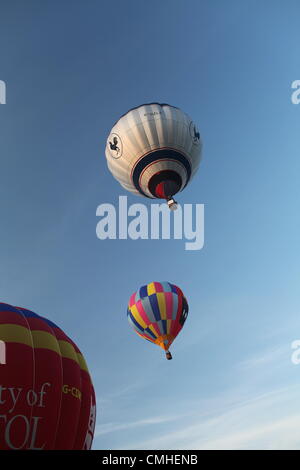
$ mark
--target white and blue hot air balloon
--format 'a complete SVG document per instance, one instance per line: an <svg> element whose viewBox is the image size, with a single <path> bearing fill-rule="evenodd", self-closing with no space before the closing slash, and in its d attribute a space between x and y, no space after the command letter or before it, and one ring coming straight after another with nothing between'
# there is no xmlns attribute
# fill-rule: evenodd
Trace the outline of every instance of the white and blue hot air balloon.
<svg viewBox="0 0 300 470"><path fill-rule="evenodd" d="M176 107L167 104L155 103L148 103L131 109L118 120L113 127L108 137L106 147L106 155L108 167L116 180L127 190L135 194L150 198L166 199L170 209L176 209L176 203L173 196L184 189L197 171L201 158L201 151L202 145L199 132L196 126L189 116Z"/></svg>

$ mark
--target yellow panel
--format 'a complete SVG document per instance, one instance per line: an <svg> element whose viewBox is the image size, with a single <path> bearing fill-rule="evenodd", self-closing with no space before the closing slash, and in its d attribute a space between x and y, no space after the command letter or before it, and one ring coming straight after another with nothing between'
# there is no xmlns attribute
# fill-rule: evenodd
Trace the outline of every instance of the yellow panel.
<svg viewBox="0 0 300 470"><path fill-rule="evenodd" d="M136 305L133 305L130 309L133 316L140 326L144 329L148 328L146 324L139 313L137 308Z"/></svg>
<svg viewBox="0 0 300 470"><path fill-rule="evenodd" d="M79 365L77 354L72 344L68 342L63 340L60 340L58 341L62 357L71 359L73 360Z"/></svg>
<svg viewBox="0 0 300 470"><path fill-rule="evenodd" d="M81 353L77 353L77 355L79 363L81 369L89 373L89 371L84 357Z"/></svg>
<svg viewBox="0 0 300 470"><path fill-rule="evenodd" d="M155 329L154 329L152 324L151 323L148 327L153 333L154 334L157 339L158 337L158 335Z"/></svg>
<svg viewBox="0 0 300 470"><path fill-rule="evenodd" d="M23 344L28 346L33 347L32 338L31 334L29 329L24 327L20 325L12 324L1 324L0 327L0 339L5 342L10 343L8 342L13 342Z"/></svg>
<svg viewBox="0 0 300 470"><path fill-rule="evenodd" d="M155 293L156 292L154 282L153 282L149 284L148 283L147 290L148 296Z"/></svg>
<svg viewBox="0 0 300 470"><path fill-rule="evenodd" d="M45 331L37 330L33 330L32 333L33 340L34 346L35 348L39 348L48 349L53 351L60 355L61 355L60 349L56 338L54 335Z"/></svg>
<svg viewBox="0 0 300 470"><path fill-rule="evenodd" d="M156 295L157 297L160 313L162 319L165 320L167 319L166 314L166 306L165 297L164 293L157 293Z"/></svg>
<svg viewBox="0 0 300 470"><path fill-rule="evenodd" d="M30 330L20 325L12 324L0 324L0 339L5 342L12 343L12 342L26 345L30 347L45 349L50 350L64 357L74 360L79 365L81 369L89 373L89 371L85 359L81 353L77 353L71 343L62 340L58 341L54 335L45 331L39 330Z"/></svg>
<svg viewBox="0 0 300 470"><path fill-rule="evenodd" d="M168 319L167 322L167 332L168 336L170 334L172 322L173 320Z"/></svg>

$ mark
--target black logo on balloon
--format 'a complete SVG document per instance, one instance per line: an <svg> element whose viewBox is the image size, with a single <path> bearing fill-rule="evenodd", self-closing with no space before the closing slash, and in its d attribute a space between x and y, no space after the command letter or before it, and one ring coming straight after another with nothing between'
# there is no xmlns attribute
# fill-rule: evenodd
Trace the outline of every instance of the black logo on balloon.
<svg viewBox="0 0 300 470"><path fill-rule="evenodd" d="M182 313L179 320L180 325L183 326L185 322L188 315L188 310L189 310L187 302L185 299L186 298L183 298Z"/></svg>
<svg viewBox="0 0 300 470"><path fill-rule="evenodd" d="M190 134L193 140L194 144L199 144L200 142L200 134L195 125L193 121L192 120L189 127L190 131Z"/></svg>
<svg viewBox="0 0 300 470"><path fill-rule="evenodd" d="M117 155L118 154L120 150L118 146L117 147L118 139L115 137L114 136L113 143L111 142L109 142L111 150L117 151Z"/></svg>
<svg viewBox="0 0 300 470"><path fill-rule="evenodd" d="M196 127L194 125L194 140L199 140L200 138L200 133L196 131Z"/></svg>
<svg viewBox="0 0 300 470"><path fill-rule="evenodd" d="M121 157L123 149L122 144L120 137L116 134L111 134L109 137L108 144L110 149L110 153L113 158L117 158L116 159Z"/></svg>

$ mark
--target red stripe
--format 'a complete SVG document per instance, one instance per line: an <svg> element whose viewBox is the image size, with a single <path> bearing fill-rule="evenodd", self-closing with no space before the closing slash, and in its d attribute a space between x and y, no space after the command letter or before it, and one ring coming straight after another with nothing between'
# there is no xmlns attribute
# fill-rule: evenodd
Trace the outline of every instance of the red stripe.
<svg viewBox="0 0 300 470"><path fill-rule="evenodd" d="M61 402L63 379L62 363L61 358L58 354L50 350L39 348L35 350L35 366L34 368L36 381L35 386L35 391L37 399L36 403L33 407L33 426L35 429L31 439L28 443L27 449L37 449L50 450L55 448L55 442L61 410Z"/></svg>
<svg viewBox="0 0 300 470"><path fill-rule="evenodd" d="M156 292L164 292L162 284L158 282L154 282L154 284Z"/></svg>
<svg viewBox="0 0 300 470"><path fill-rule="evenodd" d="M26 321L24 316L19 313L14 312L10 311L0 311L0 324L13 324L22 326L26 328L28 328L28 324Z"/></svg>
<svg viewBox="0 0 300 470"><path fill-rule="evenodd" d="M82 394L81 403L80 414L77 428L76 437L73 449L79 450L83 449L86 437L86 431L88 427L89 423L91 402L92 386L89 374L85 371L81 370L81 390Z"/></svg>
<svg viewBox="0 0 300 470"><path fill-rule="evenodd" d="M182 295L178 295L178 306L176 315L176 319L172 321L171 330L171 335L175 338L179 332L182 327L181 326L179 323L179 321L182 311ZM177 290L178 290L177 286L175 286Z"/></svg>
<svg viewBox="0 0 300 470"><path fill-rule="evenodd" d="M55 449L60 450L71 450L74 448L79 420L81 404L81 400L76 395L78 389L81 393L81 371L78 364L72 360L64 357L62 358L63 380L63 386L60 417L56 439L55 444Z"/></svg>

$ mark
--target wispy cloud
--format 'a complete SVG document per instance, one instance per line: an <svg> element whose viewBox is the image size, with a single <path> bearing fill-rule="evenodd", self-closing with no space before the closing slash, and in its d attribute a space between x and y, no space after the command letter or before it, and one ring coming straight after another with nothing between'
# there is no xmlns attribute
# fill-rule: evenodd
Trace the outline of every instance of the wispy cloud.
<svg viewBox="0 0 300 470"><path fill-rule="evenodd" d="M289 345L278 345L246 358L235 365L229 373L233 376L237 374L238 380L234 381L232 387L224 391L220 389L210 396L195 398L187 403L187 413L176 414L176 408L173 415L162 416L126 423L108 423L97 427L96 437L113 432L121 432L120 436L115 442L115 448L126 449L300 449L300 443L298 430L300 419L300 410L296 406L300 392L300 385L282 387L278 381L278 372L284 372L286 368L291 366ZM139 440L129 442L125 432L122 438L122 431L141 427ZM151 425L155 426L155 437L147 438L149 434L146 429L141 428Z"/></svg>
<svg viewBox="0 0 300 470"><path fill-rule="evenodd" d="M283 389L264 394L253 399L238 404L228 411L220 413L216 416L212 408L210 417L203 418L201 410L195 410L192 424L180 422L173 425L169 432L161 434L157 433L154 439L130 443L122 448L141 449L300 449L299 432L300 411L296 413L292 403L296 403L300 392L300 386L289 389Z"/></svg>
<svg viewBox="0 0 300 470"><path fill-rule="evenodd" d="M158 417L150 418L132 422L126 423L108 423L101 425L97 425L95 433L95 437L105 434L120 431L131 429L144 426L160 424L168 423L175 420L179 419L179 417L169 416L160 416Z"/></svg>
<svg viewBox="0 0 300 470"><path fill-rule="evenodd" d="M131 396L135 396L136 393L141 389L145 387L145 383L141 381L137 381L129 384L126 384L112 391L108 394L101 395L97 396L97 403L101 405L104 404L102 405L108 404L114 402L115 404L116 399L121 400L130 398Z"/></svg>
<svg viewBox="0 0 300 470"><path fill-rule="evenodd" d="M274 365L275 363L278 364L279 362L287 360L291 356L290 343L285 345L281 345L265 350L260 353L253 355L249 358L242 361L238 364L239 369L246 370L257 368L265 367Z"/></svg>

